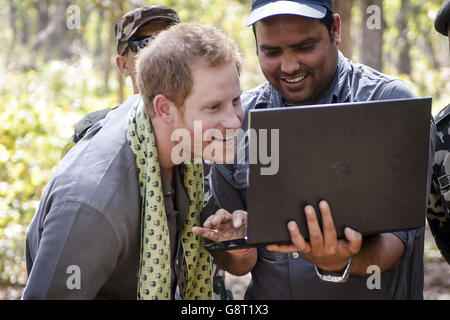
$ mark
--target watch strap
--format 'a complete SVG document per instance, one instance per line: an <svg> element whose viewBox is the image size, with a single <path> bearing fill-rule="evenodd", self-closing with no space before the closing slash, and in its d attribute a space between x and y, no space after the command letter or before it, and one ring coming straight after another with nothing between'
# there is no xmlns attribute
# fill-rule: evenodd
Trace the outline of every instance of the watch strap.
<svg viewBox="0 0 450 320"><path fill-rule="evenodd" d="M328 272L321 270L316 266L314 266L316 273L321 280L329 282L342 283L346 282L350 276L354 261L354 257L352 256L351 255L348 262L346 267L343 272Z"/></svg>

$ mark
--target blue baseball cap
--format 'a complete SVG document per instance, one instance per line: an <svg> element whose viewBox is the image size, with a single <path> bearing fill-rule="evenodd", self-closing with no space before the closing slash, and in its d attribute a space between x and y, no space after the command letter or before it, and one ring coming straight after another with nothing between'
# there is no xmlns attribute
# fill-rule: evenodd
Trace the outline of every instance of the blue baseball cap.
<svg viewBox="0 0 450 320"><path fill-rule="evenodd" d="M317 19L321 19L325 17L327 10L332 11L332 0L305 0L307 1L299 0L253 0L252 7L252 11L247 21L247 26L250 26L259 21L265 18L276 15L297 15Z"/></svg>
<svg viewBox="0 0 450 320"><path fill-rule="evenodd" d="M450 0L447 0L442 6L439 11L436 17L434 25L436 30L440 33L445 36L450 36L448 33L448 25L450 22Z"/></svg>

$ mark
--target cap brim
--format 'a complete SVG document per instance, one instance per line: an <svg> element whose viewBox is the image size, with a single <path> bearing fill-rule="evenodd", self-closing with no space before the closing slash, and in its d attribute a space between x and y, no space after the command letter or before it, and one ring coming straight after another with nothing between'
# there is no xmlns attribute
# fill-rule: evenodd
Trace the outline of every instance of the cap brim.
<svg viewBox="0 0 450 320"><path fill-rule="evenodd" d="M320 19L324 18L327 12L327 8L323 6L315 4L310 3L306 4L301 4L296 2L290 1L276 1L255 9L253 10L248 19L246 25L250 26L259 21L263 19L271 16L280 15L297 15L316 19Z"/></svg>
<svg viewBox="0 0 450 320"><path fill-rule="evenodd" d="M120 56L124 44L135 35L140 28L144 25L152 21L167 21L170 25L171 23L175 24L179 23L179 20L165 16L152 16L147 19L143 20L139 25L134 28L127 39L124 39L117 41L117 51Z"/></svg>
<svg viewBox="0 0 450 320"><path fill-rule="evenodd" d="M436 30L440 33L445 36L448 36L448 26L450 19L450 1L447 1L441 8L439 11L434 24Z"/></svg>
<svg viewBox="0 0 450 320"><path fill-rule="evenodd" d="M179 21L175 19L165 16L153 16L146 19L144 20L137 26L133 29L128 38L129 39L131 39L143 25L147 24L153 21L166 21L170 24L171 23L179 23Z"/></svg>

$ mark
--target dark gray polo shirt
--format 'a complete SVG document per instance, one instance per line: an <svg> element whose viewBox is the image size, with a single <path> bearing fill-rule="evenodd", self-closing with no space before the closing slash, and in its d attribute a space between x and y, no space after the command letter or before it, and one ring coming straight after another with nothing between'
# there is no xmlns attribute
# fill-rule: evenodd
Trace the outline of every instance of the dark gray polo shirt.
<svg viewBox="0 0 450 320"><path fill-rule="evenodd" d="M246 299L423 299L423 268L424 228L414 230L394 233L405 245L406 249L399 265L392 269L381 274L381 289L370 290L367 285L367 277L352 276L345 284L325 282L319 279L314 269L314 265L308 261L300 254L286 254L271 252L264 248L258 249L258 261L252 272L252 281L246 293ZM331 85L318 100L316 104L352 102L407 98L411 98L415 96L402 81L380 73L366 66L352 62L339 53L337 71ZM214 165L212 171L212 188L214 197L220 206L230 211L247 208L248 164L237 164L235 165ZM245 112L245 120L242 129L247 130L247 119L249 109L287 107L286 103L280 95L268 82L254 89L246 92L241 97ZM430 150L430 158L434 151Z"/></svg>
<svg viewBox="0 0 450 320"><path fill-rule="evenodd" d="M135 95L129 98L123 105L109 113L105 119L95 124L58 164L55 175L46 187L38 208L29 228L26 243L26 253L28 280L22 299L136 299L141 245L140 200L135 159L126 139L127 112L139 96ZM174 169L174 188L162 177L163 190L170 237L172 269L172 295L174 299L177 282L183 281L184 260L179 239L179 235L188 210L189 200L183 185L182 167L177 165ZM80 282L80 289L74 288L76 271L79 270Z"/></svg>

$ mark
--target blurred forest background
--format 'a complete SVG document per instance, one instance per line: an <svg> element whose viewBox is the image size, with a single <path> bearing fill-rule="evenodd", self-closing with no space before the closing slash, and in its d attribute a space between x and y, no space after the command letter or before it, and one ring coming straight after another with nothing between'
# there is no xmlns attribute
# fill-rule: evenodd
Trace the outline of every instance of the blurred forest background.
<svg viewBox="0 0 450 320"><path fill-rule="evenodd" d="M132 93L131 81L122 78L115 65L116 49L113 30L116 22L123 14L136 7L159 4L175 8L183 22L199 22L220 27L239 44L245 62L242 83L243 89L250 89L264 81L257 59L252 30L244 25L251 9L251 0L158 0L148 1L96 0L0 0L0 136L0 298L19 298L27 277L24 256L26 230L34 214L45 185L51 178L64 146L73 133L73 125L86 113L118 105ZM443 0L335 0L335 11L341 15L343 22L343 42L341 49L346 56L384 72L402 78L420 97L433 96L433 114L450 104L450 57L447 39L434 30L433 21ZM450 269L441 257L428 232L425 253L425 299L450 299ZM243 288L243 282L232 277L228 280L238 298Z"/></svg>

